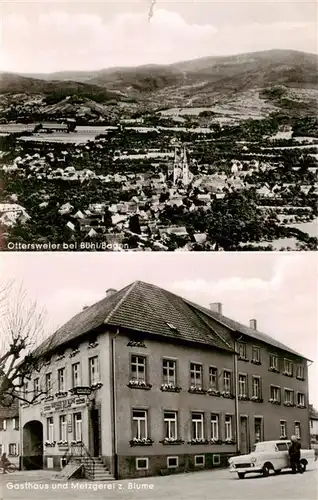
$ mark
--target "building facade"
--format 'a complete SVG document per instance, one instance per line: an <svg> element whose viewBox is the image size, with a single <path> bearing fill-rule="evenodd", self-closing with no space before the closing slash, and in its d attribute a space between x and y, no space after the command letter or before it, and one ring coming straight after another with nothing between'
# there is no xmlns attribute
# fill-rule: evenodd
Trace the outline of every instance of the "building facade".
<svg viewBox="0 0 318 500"><path fill-rule="evenodd" d="M258 331L255 320L247 327L222 316L220 304L212 304L209 310L154 286L139 281L117 292L112 290L105 299L82 311L59 330L42 346L41 355L46 357L40 371L34 373L24 389L31 394L43 391L36 404L20 407L22 464L24 468L61 468L70 446L82 445L92 457L101 457L115 478L136 477L227 465L228 458L234 454L249 452L255 442L299 435L303 448L310 445L307 361L302 356L270 337Z"/></svg>
<svg viewBox="0 0 318 500"><path fill-rule="evenodd" d="M5 452L10 462L18 466L19 465L20 445L20 436L19 411L19 407L17 402L15 402L10 406L0 406L0 456Z"/></svg>

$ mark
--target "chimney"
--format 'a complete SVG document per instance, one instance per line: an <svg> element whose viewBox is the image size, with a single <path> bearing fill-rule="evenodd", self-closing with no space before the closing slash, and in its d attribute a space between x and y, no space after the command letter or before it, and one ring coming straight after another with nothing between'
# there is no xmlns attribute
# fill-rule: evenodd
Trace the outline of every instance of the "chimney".
<svg viewBox="0 0 318 500"><path fill-rule="evenodd" d="M117 292L117 290L113 288L110 288L106 290L106 296L107 298L111 296Z"/></svg>
<svg viewBox="0 0 318 500"><path fill-rule="evenodd" d="M210 303L209 306L210 304L210 309L214 312L218 313L218 314L222 315L222 303L218 302L214 303Z"/></svg>
<svg viewBox="0 0 318 500"><path fill-rule="evenodd" d="M250 319L249 324L250 324L250 328L254 330L257 330L257 320L255 319Z"/></svg>

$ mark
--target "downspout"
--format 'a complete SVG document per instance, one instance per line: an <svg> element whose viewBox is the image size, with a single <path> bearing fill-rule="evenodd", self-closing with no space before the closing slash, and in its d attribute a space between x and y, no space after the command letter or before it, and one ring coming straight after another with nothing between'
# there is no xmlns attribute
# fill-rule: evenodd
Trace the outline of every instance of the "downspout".
<svg viewBox="0 0 318 500"><path fill-rule="evenodd" d="M238 376L238 357L237 342L243 337L241 337L237 340L235 340L234 345L234 366L235 388L235 409L236 431L237 453L238 455L240 452L240 438L239 417L239 401L238 397L239 393Z"/></svg>
<svg viewBox="0 0 318 500"><path fill-rule="evenodd" d="M112 410L113 432L113 442L114 464L114 475L115 479L118 479L118 454L117 431L117 424L116 419L117 415L116 398L116 367L115 363L116 359L115 340L119 333L119 328L117 328L116 334L112 338L112 357L111 361L112 367Z"/></svg>

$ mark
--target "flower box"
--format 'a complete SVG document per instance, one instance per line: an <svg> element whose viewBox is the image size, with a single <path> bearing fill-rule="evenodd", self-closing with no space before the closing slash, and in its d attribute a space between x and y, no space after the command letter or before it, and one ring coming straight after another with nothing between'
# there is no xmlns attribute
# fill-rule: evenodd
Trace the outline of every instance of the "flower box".
<svg viewBox="0 0 318 500"><path fill-rule="evenodd" d="M297 408L304 409L306 408L306 405L297 404Z"/></svg>
<svg viewBox="0 0 318 500"><path fill-rule="evenodd" d="M54 396L53 395L49 395L45 397L44 400L45 401L50 401L54 399Z"/></svg>
<svg viewBox="0 0 318 500"><path fill-rule="evenodd" d="M245 356L238 356L238 359L241 361L247 362L250 360Z"/></svg>
<svg viewBox="0 0 318 500"><path fill-rule="evenodd" d="M268 370L275 373L279 373L279 370L273 367L270 367Z"/></svg>
<svg viewBox="0 0 318 500"><path fill-rule="evenodd" d="M195 445L205 445L210 444L209 440L207 439L190 439L192 440L188 441L188 444Z"/></svg>
<svg viewBox="0 0 318 500"><path fill-rule="evenodd" d="M68 443L69 445L68 441L64 441L60 440L62 441L58 441L57 444L59 447L60 448L64 447L68 447Z"/></svg>
<svg viewBox="0 0 318 500"><path fill-rule="evenodd" d="M97 341L93 342L90 342L88 345L88 349L91 349L97 347L99 345Z"/></svg>
<svg viewBox="0 0 318 500"><path fill-rule="evenodd" d="M165 438L159 442L165 445L179 445L184 444L184 441L180 439Z"/></svg>
<svg viewBox="0 0 318 500"><path fill-rule="evenodd" d="M80 440L72 440L70 444L73 446L82 446L83 444L84 443Z"/></svg>
<svg viewBox="0 0 318 500"><path fill-rule="evenodd" d="M56 441L45 441L45 447L55 447Z"/></svg>
<svg viewBox="0 0 318 500"><path fill-rule="evenodd" d="M149 438L147 438L139 439L135 438L130 441L130 445L131 447L138 446L148 446L152 445L154 441L153 440Z"/></svg>
<svg viewBox="0 0 318 500"><path fill-rule="evenodd" d="M294 404L289 402L285 402L284 405L284 406L289 407L294 407L295 405Z"/></svg>
<svg viewBox="0 0 318 500"><path fill-rule="evenodd" d="M232 399L235 397L228 391L222 391L221 394L222 397Z"/></svg>
<svg viewBox="0 0 318 500"><path fill-rule="evenodd" d="M236 443L237 442L231 439L231 440L226 439L224 442L226 444L231 445L235 445Z"/></svg>
<svg viewBox="0 0 318 500"><path fill-rule="evenodd" d="M213 439L213 437L210 441L210 444L216 444L214 445L221 444L224 442L220 439Z"/></svg>
<svg viewBox="0 0 318 500"><path fill-rule="evenodd" d="M160 388L161 391L166 392L177 392L177 393L181 392L182 388L177 386L174 386L170 384L162 384Z"/></svg>
<svg viewBox="0 0 318 500"><path fill-rule="evenodd" d="M263 401L263 399L255 396L252 396L251 399L252 402L262 403Z"/></svg>
<svg viewBox="0 0 318 500"><path fill-rule="evenodd" d="M60 398L65 397L69 394L68 393L67 391L62 392L64 391L60 391L60 392L55 393L56 398Z"/></svg>
<svg viewBox="0 0 318 500"><path fill-rule="evenodd" d="M207 393L208 395L220 397L221 396L221 392L219 390L213 389L208 389Z"/></svg>
<svg viewBox="0 0 318 500"><path fill-rule="evenodd" d="M261 361L252 359L251 362L252 363L256 365L261 365Z"/></svg>
<svg viewBox="0 0 318 500"><path fill-rule="evenodd" d="M269 402L273 404L280 405L281 403L281 402L277 400L273 400L271 397L269 400Z"/></svg>
<svg viewBox="0 0 318 500"><path fill-rule="evenodd" d="M285 376L292 377L293 376L292 373L285 371L284 371L281 373Z"/></svg>
<svg viewBox="0 0 318 500"><path fill-rule="evenodd" d="M188 391L189 393L196 394L201 394L205 395L207 392L207 391L200 387L191 386Z"/></svg>
<svg viewBox="0 0 318 500"><path fill-rule="evenodd" d="M305 379L305 378L300 376L296 376L296 379L302 381L306 380Z"/></svg>
<svg viewBox="0 0 318 500"><path fill-rule="evenodd" d="M239 395L238 398L240 401L249 401L250 399L248 396L244 395Z"/></svg>
<svg viewBox="0 0 318 500"><path fill-rule="evenodd" d="M152 387L152 385L144 381L130 380L128 384L127 383L128 387L133 388L139 389L150 390Z"/></svg>
<svg viewBox="0 0 318 500"><path fill-rule="evenodd" d="M134 347L142 348L146 348L146 346L144 342L145 341L130 340L127 344L127 346Z"/></svg>
<svg viewBox="0 0 318 500"><path fill-rule="evenodd" d="M100 383L93 384L91 385L91 389L94 390L100 389L103 385L103 384L99 382Z"/></svg>
<svg viewBox="0 0 318 500"><path fill-rule="evenodd" d="M78 354L80 351L79 349L75 349L70 353L69 357L71 358Z"/></svg>

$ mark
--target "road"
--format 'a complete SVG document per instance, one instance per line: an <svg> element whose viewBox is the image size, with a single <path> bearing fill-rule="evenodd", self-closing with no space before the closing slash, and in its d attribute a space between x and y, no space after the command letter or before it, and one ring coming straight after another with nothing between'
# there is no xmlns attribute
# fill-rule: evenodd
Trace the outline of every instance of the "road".
<svg viewBox="0 0 318 500"><path fill-rule="evenodd" d="M64 500L79 499L83 500L98 499L109 500L161 500L165 499L174 500L294 500L314 500L318 499L317 490L317 465L314 469L308 470L302 475L298 474L294 475L286 471L280 475L264 478L260 476L248 476L243 481L223 469L168 476L100 483L83 480L75 480L66 482L54 481L52 471L42 471L20 472L0 477L0 500L20 499L25 500L49 500L53 499Z"/></svg>

